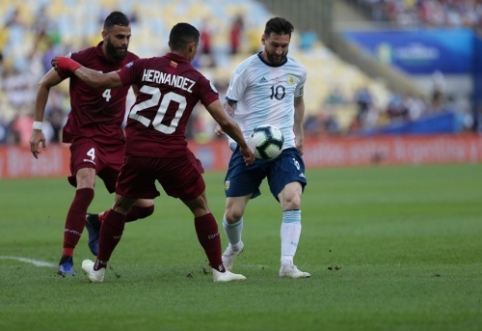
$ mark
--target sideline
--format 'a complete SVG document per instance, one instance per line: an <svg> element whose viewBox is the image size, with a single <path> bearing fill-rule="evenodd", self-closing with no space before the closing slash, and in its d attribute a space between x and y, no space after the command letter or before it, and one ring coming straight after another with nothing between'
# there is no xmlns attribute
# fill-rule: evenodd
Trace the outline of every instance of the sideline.
<svg viewBox="0 0 482 331"><path fill-rule="evenodd" d="M4 259L4 260L8 259L12 260L16 260L18 261L32 264L38 267L55 267L56 265L52 263L48 262L31 259L27 258L10 256L0 256L0 260Z"/></svg>

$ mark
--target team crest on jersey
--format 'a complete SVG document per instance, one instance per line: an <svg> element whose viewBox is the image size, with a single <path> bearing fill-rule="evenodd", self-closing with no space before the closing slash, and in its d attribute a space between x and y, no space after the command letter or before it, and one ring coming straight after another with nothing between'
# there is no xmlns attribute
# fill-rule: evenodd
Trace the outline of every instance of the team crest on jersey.
<svg viewBox="0 0 482 331"><path fill-rule="evenodd" d="M225 182L225 189L226 191L229 190L230 186L230 182L231 181L227 180Z"/></svg>
<svg viewBox="0 0 482 331"><path fill-rule="evenodd" d="M129 68L135 63L132 61L130 62L124 66L127 68Z"/></svg>
<svg viewBox="0 0 482 331"><path fill-rule="evenodd" d="M289 85L293 85L295 84L295 80L294 76L290 75L288 75L287 81Z"/></svg>

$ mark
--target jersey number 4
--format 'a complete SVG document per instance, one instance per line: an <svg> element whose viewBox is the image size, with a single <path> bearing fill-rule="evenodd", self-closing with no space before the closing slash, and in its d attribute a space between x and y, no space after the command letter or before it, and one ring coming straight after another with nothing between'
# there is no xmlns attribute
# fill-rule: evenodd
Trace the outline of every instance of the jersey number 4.
<svg viewBox="0 0 482 331"><path fill-rule="evenodd" d="M158 108L157 113L152 123L154 129L165 134L172 134L176 129L180 119L186 108L187 102L185 97L173 92L169 92L162 97L162 100ZM149 86L143 86L140 90L141 93L151 95L151 98L140 103L134 106L129 114L129 118L138 121L147 127L151 124L151 120L141 115L137 114L139 111L153 107L159 104L159 100L161 99L161 91L157 88ZM169 125L161 124L168 110L175 111L174 117ZM177 109L168 108L172 100L178 104Z"/></svg>
<svg viewBox="0 0 482 331"><path fill-rule="evenodd" d="M102 97L106 99L106 102L110 102L108 101L110 100L112 96L111 95L111 89L107 89L103 92Z"/></svg>

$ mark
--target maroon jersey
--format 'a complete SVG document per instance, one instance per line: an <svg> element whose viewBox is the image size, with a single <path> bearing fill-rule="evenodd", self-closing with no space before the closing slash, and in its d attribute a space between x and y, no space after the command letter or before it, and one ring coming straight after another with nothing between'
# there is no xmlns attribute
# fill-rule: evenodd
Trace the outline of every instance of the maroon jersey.
<svg viewBox="0 0 482 331"><path fill-rule="evenodd" d="M168 52L167 56L138 60L128 64L119 72L123 85L136 84L140 89L135 103L130 111L126 128L126 147L125 151L127 155L162 157L167 156L175 157L185 155L187 147L187 142L185 138L185 132L189 117L199 100L205 107L219 98L218 93L207 78L205 77L192 66L187 59Z"/></svg>
<svg viewBox="0 0 482 331"><path fill-rule="evenodd" d="M70 86L71 110L66 124L63 130L63 142L70 143L77 137L87 137L104 144L117 144L124 139L124 134L121 127L124 117L126 108L126 97L130 86L125 86L118 89L97 89L90 86L78 78L73 73L57 70L58 74L63 78L70 78ZM95 47L91 47L81 51L71 54L71 58L86 67L105 73L118 70L131 61L138 59L139 57L129 51L127 55L122 61L113 63L108 61L105 57L102 51L102 42Z"/></svg>

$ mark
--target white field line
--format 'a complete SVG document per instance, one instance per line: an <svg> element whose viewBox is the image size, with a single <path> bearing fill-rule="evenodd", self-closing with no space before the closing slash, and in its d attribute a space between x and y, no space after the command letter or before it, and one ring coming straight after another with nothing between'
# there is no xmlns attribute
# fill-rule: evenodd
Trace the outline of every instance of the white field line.
<svg viewBox="0 0 482 331"><path fill-rule="evenodd" d="M55 264L48 262L37 260L27 258L10 256L0 256L0 260L3 259L17 260L18 261L32 264L38 267L55 267Z"/></svg>

